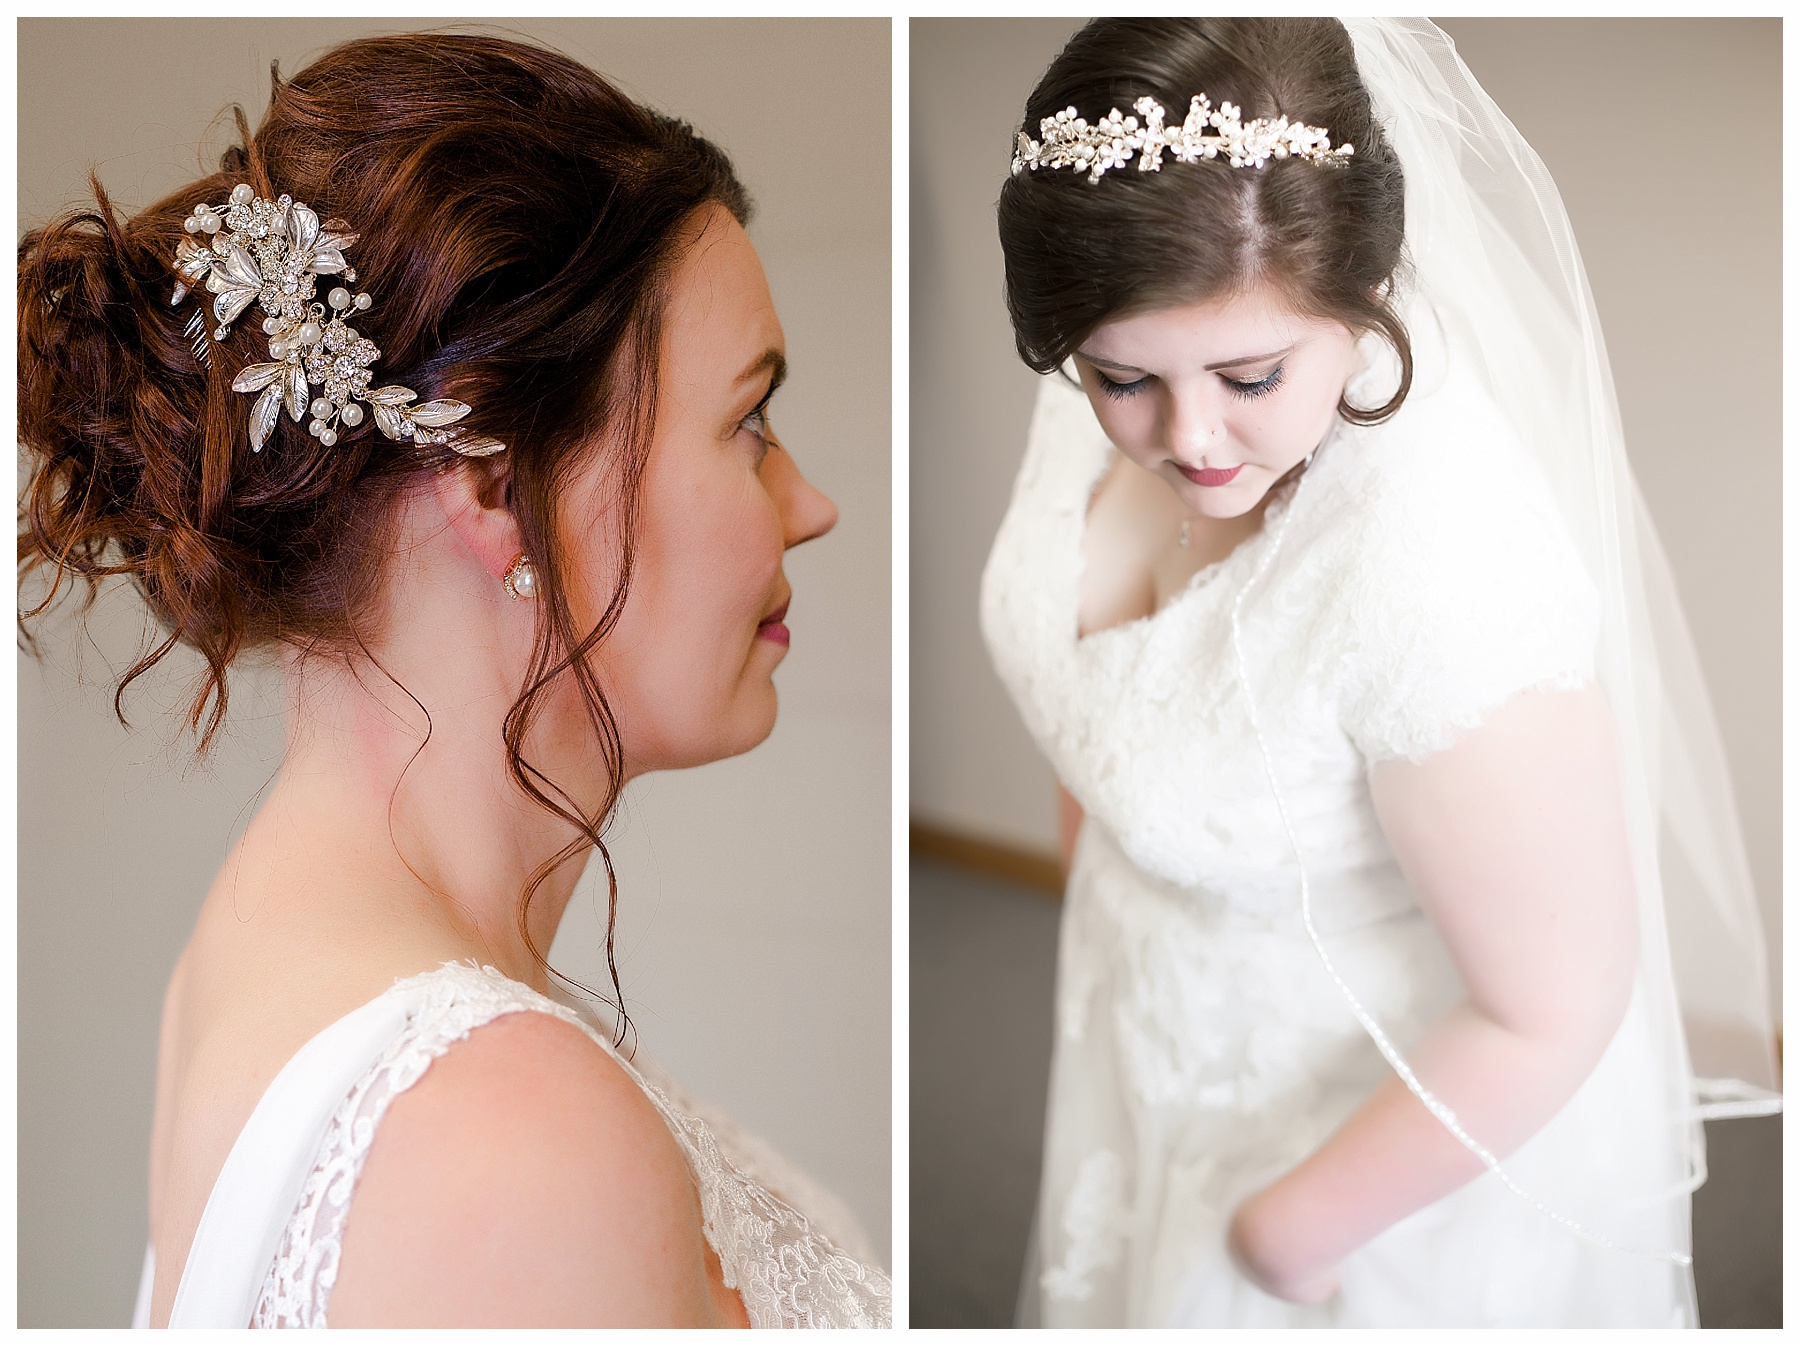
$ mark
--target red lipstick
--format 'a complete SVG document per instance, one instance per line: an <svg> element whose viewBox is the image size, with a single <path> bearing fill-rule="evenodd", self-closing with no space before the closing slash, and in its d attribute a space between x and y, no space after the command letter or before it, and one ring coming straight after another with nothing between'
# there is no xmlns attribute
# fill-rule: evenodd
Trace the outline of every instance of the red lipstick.
<svg viewBox="0 0 1800 1346"><path fill-rule="evenodd" d="M1179 472L1189 480L1199 485L1213 487L1222 486L1231 482L1242 469L1243 464L1228 468L1196 468L1180 463L1176 463Z"/></svg>
<svg viewBox="0 0 1800 1346"><path fill-rule="evenodd" d="M762 620L757 629L757 637L769 640L783 647L790 645L790 632L784 621L790 603L785 600L781 606Z"/></svg>

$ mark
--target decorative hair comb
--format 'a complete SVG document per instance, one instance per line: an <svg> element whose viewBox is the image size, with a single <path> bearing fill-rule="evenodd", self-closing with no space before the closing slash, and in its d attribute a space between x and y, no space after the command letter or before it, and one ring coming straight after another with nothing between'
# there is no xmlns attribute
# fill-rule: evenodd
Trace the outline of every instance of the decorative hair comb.
<svg viewBox="0 0 1800 1346"><path fill-rule="evenodd" d="M1185 122L1178 127L1165 127L1165 109L1153 97L1140 97L1132 106L1145 120L1122 115L1116 107L1092 126L1068 108L1040 121L1041 142L1034 141L1019 131L1011 171L1069 168L1089 172L1089 182L1097 182L1107 170L1122 167L1137 154L1139 172L1159 172L1164 150L1185 164L1226 155L1231 166L1260 168L1271 158L1299 157L1319 162L1340 163L1355 152L1349 143L1332 148L1326 128L1306 126L1283 117L1242 122L1240 109L1227 101L1214 110L1205 94L1193 96Z"/></svg>
<svg viewBox="0 0 1800 1346"><path fill-rule="evenodd" d="M246 366L232 382L234 391L260 394L250 414L250 444L259 453L273 432L283 405L294 422L308 421L308 432L327 446L336 444L339 426L356 427L364 418L363 401L369 404L377 427L390 439L445 446L470 458L503 452L502 442L452 427L472 410L466 403L444 398L414 406L418 393L396 384L371 390L371 367L382 352L343 321L347 312L369 310L372 297L335 286L322 304L313 299L319 276L340 274L347 283L358 279L342 253L360 237L333 220L323 225L314 211L284 194L274 201L257 197L249 184L238 184L221 206L197 203L183 225L189 235L210 235L210 245L187 236L179 242L175 264L178 280L170 303L177 306L201 280L213 295L214 341L228 339L232 324L254 300L263 309L270 361ZM199 355L205 325L189 323Z"/></svg>

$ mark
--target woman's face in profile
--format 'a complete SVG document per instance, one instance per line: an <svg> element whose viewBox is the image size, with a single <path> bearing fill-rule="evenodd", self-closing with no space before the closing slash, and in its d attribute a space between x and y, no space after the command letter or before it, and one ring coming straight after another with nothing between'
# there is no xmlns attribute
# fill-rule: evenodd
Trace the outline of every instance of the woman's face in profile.
<svg viewBox="0 0 1800 1346"><path fill-rule="evenodd" d="M663 324L656 425L642 483L629 597L619 623L597 653L601 682L618 719L629 773L696 765L745 751L761 742L773 728L778 703L771 675L789 647L786 616L791 590L781 566L785 549L829 531L837 519L834 504L804 479L772 430L768 403L785 370L785 342L759 259L742 226L723 208L709 207L692 227L697 235L671 273ZM573 507L589 509L587 524L571 509L572 562L593 571L612 562L599 483L569 495ZM589 593L608 593L611 583L581 585Z"/></svg>
<svg viewBox="0 0 1800 1346"><path fill-rule="evenodd" d="M1328 432L1354 362L1354 337L1342 324L1294 314L1273 290L1261 287L1243 295L1140 312L1101 323L1082 344L1074 361L1099 423L1121 452L1168 483L1191 513L1224 520L1253 510L1272 486L1316 449Z"/></svg>

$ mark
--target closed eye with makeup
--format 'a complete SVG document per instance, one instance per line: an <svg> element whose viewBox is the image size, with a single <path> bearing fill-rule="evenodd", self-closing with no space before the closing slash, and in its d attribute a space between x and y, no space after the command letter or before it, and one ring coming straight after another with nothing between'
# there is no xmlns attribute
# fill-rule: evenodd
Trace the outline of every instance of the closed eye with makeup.
<svg viewBox="0 0 1800 1346"><path fill-rule="evenodd" d="M1260 509L1269 490L1318 448L1334 424L1338 403L1354 365L1355 337L1341 324L1294 313L1273 290L1256 289L1229 298L1143 311L1102 323L1080 344L1073 361L1100 424L1123 456L1168 484L1183 515L1233 520Z"/></svg>

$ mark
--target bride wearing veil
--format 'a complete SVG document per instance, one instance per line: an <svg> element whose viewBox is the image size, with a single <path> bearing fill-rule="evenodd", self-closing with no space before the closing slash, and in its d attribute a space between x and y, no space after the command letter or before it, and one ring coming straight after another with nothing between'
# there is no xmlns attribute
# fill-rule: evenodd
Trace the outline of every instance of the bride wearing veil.
<svg viewBox="0 0 1800 1346"><path fill-rule="evenodd" d="M1023 1316L1050 1325L1693 1325L1687 1196L1705 1175L1701 1120L1779 1109L1763 949L1715 729L1665 562L1629 471L1604 346L1574 239L1551 178L1433 25L1423 21L1121 20L1090 23L1056 59L1028 102L999 208L1008 302L1021 355L1045 375L1024 466L983 579L982 625L1001 676L1064 785L1074 847L1062 932L1044 1172Z"/></svg>

